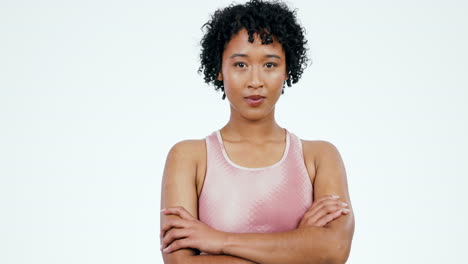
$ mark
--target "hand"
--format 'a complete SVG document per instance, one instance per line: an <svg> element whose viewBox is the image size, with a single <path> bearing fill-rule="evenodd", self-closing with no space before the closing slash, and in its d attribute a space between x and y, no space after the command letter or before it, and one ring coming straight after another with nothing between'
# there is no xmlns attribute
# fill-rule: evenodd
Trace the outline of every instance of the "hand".
<svg viewBox="0 0 468 264"><path fill-rule="evenodd" d="M182 248L189 248L198 249L209 254L223 254L222 250L227 238L227 233L216 230L203 223L194 217L183 207L179 206L180 207L172 207L161 210L165 215L177 215L181 218L171 218L165 223L161 230L161 247L164 253L170 253Z"/></svg>
<svg viewBox="0 0 468 264"><path fill-rule="evenodd" d="M297 228L300 228L310 226L322 227L343 214L347 214L351 211L345 207L348 205L338 200L339 196L333 196L329 195L320 198L313 202L312 205L304 215L299 224Z"/></svg>

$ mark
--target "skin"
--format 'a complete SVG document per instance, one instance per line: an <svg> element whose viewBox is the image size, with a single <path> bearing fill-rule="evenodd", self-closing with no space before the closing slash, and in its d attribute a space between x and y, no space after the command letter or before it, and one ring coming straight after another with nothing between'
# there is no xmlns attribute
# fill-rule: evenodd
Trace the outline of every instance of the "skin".
<svg viewBox="0 0 468 264"><path fill-rule="evenodd" d="M165 208L161 215L161 246L165 263L324 263L344 263L348 257L354 230L354 219L347 187L346 172L339 152L331 143L324 141L312 141L302 140L304 159L314 190L314 202L299 223L298 228L290 232L266 234L237 234L222 232L211 228L198 220L198 200L203 184L206 167L206 146L203 140L188 140L177 143L169 152L163 176L161 208ZM221 71L217 78L224 81L225 92L230 105L230 121L220 130L228 156L233 162L244 167L264 167L274 164L282 157L285 145L285 130L275 122L275 105L280 97L283 84L287 77L284 50L275 37L273 44L263 45L256 34L254 44L247 41L248 37L247 30L243 29L230 40L223 53ZM260 106L252 107L246 103L245 97L255 93L266 97ZM194 248L214 255L198 255Z"/></svg>

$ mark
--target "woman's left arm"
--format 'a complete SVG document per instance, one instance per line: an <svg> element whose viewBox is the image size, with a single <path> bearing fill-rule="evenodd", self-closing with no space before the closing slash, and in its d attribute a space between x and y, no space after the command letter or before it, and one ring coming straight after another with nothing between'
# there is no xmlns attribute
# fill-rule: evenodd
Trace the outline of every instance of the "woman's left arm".
<svg viewBox="0 0 468 264"><path fill-rule="evenodd" d="M350 212L335 219L323 227L307 226L286 232L268 233L226 233L214 230L200 222L193 219L185 212L180 213L180 208L167 210L180 215L186 214L186 221L175 224L168 224L163 232L172 227L183 228L174 232L165 239L166 243L171 251L186 247L194 247L213 254L223 254L235 256L247 259L257 263L268 264L301 263L307 264L332 263L345 263L349 256L352 239L354 232L354 216L349 196L345 169L341 156L334 145L326 141L313 142L314 146L304 144L304 152L313 147L319 150L316 160L305 161L308 167L315 166L316 174L314 180L314 200L327 195L340 195L340 200L348 204ZM187 239L176 240L182 238Z"/></svg>

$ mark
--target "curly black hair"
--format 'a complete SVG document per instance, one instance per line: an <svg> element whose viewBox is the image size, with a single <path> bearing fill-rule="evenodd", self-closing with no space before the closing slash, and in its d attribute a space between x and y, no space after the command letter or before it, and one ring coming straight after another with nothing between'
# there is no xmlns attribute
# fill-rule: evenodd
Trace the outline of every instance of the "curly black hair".
<svg viewBox="0 0 468 264"><path fill-rule="evenodd" d="M309 60L306 54L307 51L305 35L305 29L300 26L296 20L296 10L291 11L285 3L278 1L274 1L268 2L260 0L251 0L243 5L239 4L235 5L233 4L223 9L219 9L211 16L211 20L204 24L201 29L206 27L207 31L200 42L202 49L200 56L201 65L198 70L198 73L204 72L204 79L205 83L213 83L216 91L220 89L224 92L224 87L223 82L217 79L218 74L221 70L223 52L230 39L244 27L249 35L249 42L253 43L254 39L253 34L258 32L263 44L269 44L273 42L272 35L276 36L279 42L281 43L286 55L286 70L289 77L286 82L290 88L292 83L297 83L306 67ZM223 94L223 101L225 98L225 94Z"/></svg>

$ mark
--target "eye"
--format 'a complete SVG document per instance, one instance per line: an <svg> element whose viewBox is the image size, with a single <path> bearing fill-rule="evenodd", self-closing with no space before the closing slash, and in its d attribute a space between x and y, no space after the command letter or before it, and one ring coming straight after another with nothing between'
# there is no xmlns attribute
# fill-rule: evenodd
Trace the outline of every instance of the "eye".
<svg viewBox="0 0 468 264"><path fill-rule="evenodd" d="M241 62L238 62L234 64L235 67L244 68L246 67L245 63Z"/></svg>
<svg viewBox="0 0 468 264"><path fill-rule="evenodd" d="M266 63L265 66L268 68L272 68L277 66L277 64L275 63L268 62L270 63Z"/></svg>

